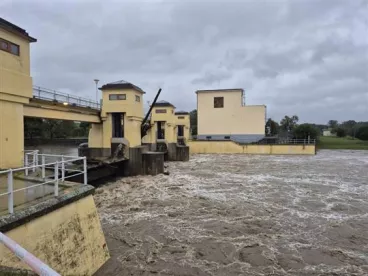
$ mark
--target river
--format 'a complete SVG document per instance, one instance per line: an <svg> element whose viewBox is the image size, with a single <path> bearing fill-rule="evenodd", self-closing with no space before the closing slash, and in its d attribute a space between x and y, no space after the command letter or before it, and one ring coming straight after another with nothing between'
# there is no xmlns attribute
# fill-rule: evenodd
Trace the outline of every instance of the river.
<svg viewBox="0 0 368 276"><path fill-rule="evenodd" d="M95 199L111 256L109 260L95 275L255 275L368 275L368 151L319 151L317 156L260 156L238 155L193 155L189 162L168 163L170 175L128 177L108 184L97 189Z"/></svg>

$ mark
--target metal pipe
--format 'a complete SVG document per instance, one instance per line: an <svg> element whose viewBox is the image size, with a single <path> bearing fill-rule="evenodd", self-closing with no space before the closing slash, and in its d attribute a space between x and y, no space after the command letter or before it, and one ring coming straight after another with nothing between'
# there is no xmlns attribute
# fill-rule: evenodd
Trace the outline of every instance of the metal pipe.
<svg viewBox="0 0 368 276"><path fill-rule="evenodd" d="M8 210L11 215L14 211L13 206L14 208L14 202L13 185L13 171L10 169L8 173L8 177L7 181L8 187Z"/></svg>
<svg viewBox="0 0 368 276"><path fill-rule="evenodd" d="M149 110L146 115L144 119L143 120L141 125L144 125L146 122L150 114L151 113L154 106L162 90L161 88L160 88L157 93L153 101L153 102L150 107Z"/></svg>
<svg viewBox="0 0 368 276"><path fill-rule="evenodd" d="M54 195L57 196L58 196L58 162L56 162L54 166Z"/></svg>
<svg viewBox="0 0 368 276"><path fill-rule="evenodd" d="M83 158L83 162L84 172L83 170L84 174L84 183L86 186L88 181L87 174L87 161L86 157Z"/></svg>
<svg viewBox="0 0 368 276"><path fill-rule="evenodd" d="M28 265L33 271L40 275L45 276L60 276L60 274L59 274L37 258L22 247L14 241L2 233L0 231L0 242L2 243L12 252L22 261Z"/></svg>
<svg viewBox="0 0 368 276"><path fill-rule="evenodd" d="M61 167L61 181L64 181L65 175L65 169L64 156L61 156L61 162L62 160Z"/></svg>
<svg viewBox="0 0 368 276"><path fill-rule="evenodd" d="M43 155L41 156L42 162L42 178L45 178L45 156Z"/></svg>
<svg viewBox="0 0 368 276"><path fill-rule="evenodd" d="M26 152L25 157L25 175L28 176L28 155Z"/></svg>

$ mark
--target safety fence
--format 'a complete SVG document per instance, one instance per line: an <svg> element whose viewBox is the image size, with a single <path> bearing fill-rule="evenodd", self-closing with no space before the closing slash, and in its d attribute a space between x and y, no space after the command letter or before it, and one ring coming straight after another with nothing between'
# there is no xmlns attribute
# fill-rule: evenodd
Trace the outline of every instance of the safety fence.
<svg viewBox="0 0 368 276"><path fill-rule="evenodd" d="M8 196L8 211L10 214L14 213L14 193L46 185L54 185L54 196L59 196L59 182L63 182L67 179L79 175L84 175L84 184L87 184L87 162L86 157L66 156L62 155L40 154L38 150L33 151L25 151L24 158L24 167L0 171L0 177L5 174L7 177L7 192L0 194L0 197L4 196ZM19 173L24 174L24 176L35 176L39 181L36 185L31 185L17 189L14 189L14 176ZM84 164L82 169L77 169L76 163ZM46 176L46 170L51 171L51 175Z"/></svg>
<svg viewBox="0 0 368 276"><path fill-rule="evenodd" d="M33 86L33 97L39 99L57 102L61 103L65 105L77 106L82 107L86 107L99 110L100 108L100 104L96 101L91 100L86 98L79 97L65 93L45 88L37 86Z"/></svg>
<svg viewBox="0 0 368 276"><path fill-rule="evenodd" d="M14 241L2 233L0 231L0 242L2 243L21 260L29 266L33 271L39 275L46 276L60 276L60 275L48 266L26 250Z"/></svg>

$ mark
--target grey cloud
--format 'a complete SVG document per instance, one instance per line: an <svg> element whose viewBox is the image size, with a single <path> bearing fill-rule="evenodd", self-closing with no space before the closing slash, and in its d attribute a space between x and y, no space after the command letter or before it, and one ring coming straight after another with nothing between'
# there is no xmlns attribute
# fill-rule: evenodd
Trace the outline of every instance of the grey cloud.
<svg viewBox="0 0 368 276"><path fill-rule="evenodd" d="M34 83L54 89L62 89L83 96L94 98L94 78L99 78L101 83L124 79L137 84L147 91L145 101L151 100L159 87L163 87L162 98L172 102L180 109L190 110L196 108L195 90L209 88L243 87L246 92L247 104L268 104L268 115L278 120L285 114L299 114L303 121L325 122L330 119L344 119L367 120L367 109L363 107L368 105L368 55L367 26L366 15L368 11L367 1L323 0L238 1L232 0L168 1L53 1L39 0L35 1L16 0L0 2L0 16L26 29L32 35L38 38L38 42L32 45L32 72ZM340 111L345 103L345 112Z"/></svg>

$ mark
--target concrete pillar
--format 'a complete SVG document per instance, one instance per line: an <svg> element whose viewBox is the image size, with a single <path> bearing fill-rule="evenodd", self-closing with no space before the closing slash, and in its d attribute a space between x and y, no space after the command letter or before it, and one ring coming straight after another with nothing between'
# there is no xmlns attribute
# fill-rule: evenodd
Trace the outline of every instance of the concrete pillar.
<svg viewBox="0 0 368 276"><path fill-rule="evenodd" d="M168 156L168 161L176 161L176 152L177 144L175 143L169 143L167 144Z"/></svg>
<svg viewBox="0 0 368 276"><path fill-rule="evenodd" d="M145 148L146 147L139 146L137 147L133 147L129 148L129 161L128 165L127 176L131 176L142 175L142 153L144 152Z"/></svg>
<svg viewBox="0 0 368 276"><path fill-rule="evenodd" d="M183 146L177 145L176 148L176 161L189 161L189 146Z"/></svg>
<svg viewBox="0 0 368 276"><path fill-rule="evenodd" d="M7 101L0 100L0 169L5 169L19 167L23 167L24 135L24 128L23 107L23 103L19 103Z"/></svg>
<svg viewBox="0 0 368 276"><path fill-rule="evenodd" d="M164 153L160 152L147 152L142 154L142 173L145 175L156 175L164 172Z"/></svg>

